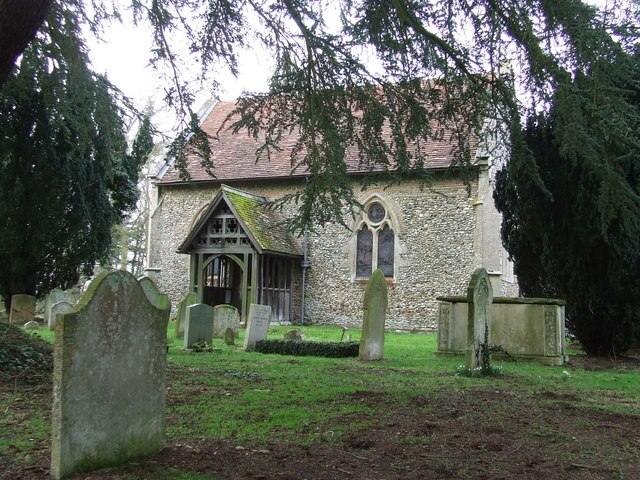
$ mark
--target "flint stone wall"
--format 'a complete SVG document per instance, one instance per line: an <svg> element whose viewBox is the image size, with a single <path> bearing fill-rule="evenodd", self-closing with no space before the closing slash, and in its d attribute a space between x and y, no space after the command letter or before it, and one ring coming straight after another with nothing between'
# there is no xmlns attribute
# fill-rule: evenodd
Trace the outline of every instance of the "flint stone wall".
<svg viewBox="0 0 640 480"><path fill-rule="evenodd" d="M90 470L123 463L133 458L154 453L163 447L166 386L166 332L170 308L167 295L157 295L156 305L151 304L135 277L124 271L104 272L96 277L73 311L57 317L54 356L54 392L52 422L52 477L59 479L78 471Z"/></svg>
<svg viewBox="0 0 640 480"><path fill-rule="evenodd" d="M387 315L387 329L436 328L438 319L438 296L453 295L465 291L469 277L479 265L477 254L477 218L474 200L478 185L472 182L470 195L462 181L454 178L436 178L432 190L422 189L418 182L407 182L384 189L372 187L361 193L359 183L353 182L359 200L365 200L374 194L379 195L398 218L395 278L388 281L389 305ZM362 305L366 281L354 280L355 238L352 232L337 224L332 224L320 229L318 235L309 235L308 253L311 266L307 272L307 288L305 294L305 322L337 324L358 328L362 321ZM177 248L187 235L196 215L214 196L219 189L216 185L195 184L187 186L160 186L158 207L152 215L150 268L159 268L158 285L175 304L189 287L189 256L176 253ZM233 187L274 199L301 188L301 181L290 180L269 183L232 183ZM300 272L297 273L292 298L292 322L300 321ZM289 205L282 215L293 215L296 209Z"/></svg>

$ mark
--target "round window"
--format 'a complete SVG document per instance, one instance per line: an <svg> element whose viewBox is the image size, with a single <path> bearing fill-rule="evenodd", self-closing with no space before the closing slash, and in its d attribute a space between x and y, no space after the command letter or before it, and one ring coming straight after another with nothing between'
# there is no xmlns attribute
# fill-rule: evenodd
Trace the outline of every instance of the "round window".
<svg viewBox="0 0 640 480"><path fill-rule="evenodd" d="M385 217L386 213L384 207L377 203L373 203L375 204L371 205L368 211L368 216L369 220L373 223L380 223Z"/></svg>

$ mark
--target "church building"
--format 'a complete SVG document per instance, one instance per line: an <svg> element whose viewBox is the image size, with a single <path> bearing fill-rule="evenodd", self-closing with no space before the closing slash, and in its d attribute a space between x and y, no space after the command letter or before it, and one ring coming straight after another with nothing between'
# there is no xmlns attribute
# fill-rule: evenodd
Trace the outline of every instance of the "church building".
<svg viewBox="0 0 640 480"><path fill-rule="evenodd" d="M285 220L296 213L294 204L277 211L267 208L266 203L304 188L305 174L291 172L290 152L293 145L286 144L268 160L256 160L255 152L261 142L243 132L236 134L220 128L235 106L234 102L219 102L206 114L201 128L212 135L211 145L215 178L206 172L198 158L190 157L187 164L190 180L182 180L177 169L168 161L155 176L149 229L148 272L175 305L188 291L196 292L199 301L213 306L224 303L235 305L245 321L251 302L272 306L273 321L358 326L362 323L362 302L367 280L373 269L380 268L387 279L388 297L387 328L419 329L436 327L438 316L437 296L464 295L473 270L482 266L490 272L495 295L517 295L517 283L499 237L500 217L493 203L493 176L498 166L490 148L474 146L474 178L465 182L453 164L453 148L446 134L440 140L430 141L427 167L435 179L428 189L417 179L391 185L372 185L362 191L357 160L346 159L357 198L363 207L347 228L337 223L324 226L316 232L294 237L285 229Z"/></svg>

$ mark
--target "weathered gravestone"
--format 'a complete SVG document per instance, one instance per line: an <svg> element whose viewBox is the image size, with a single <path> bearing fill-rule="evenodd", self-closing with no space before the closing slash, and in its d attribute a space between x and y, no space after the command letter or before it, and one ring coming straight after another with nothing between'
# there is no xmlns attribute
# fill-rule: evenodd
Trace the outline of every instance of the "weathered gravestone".
<svg viewBox="0 0 640 480"><path fill-rule="evenodd" d="M489 339L490 334L489 329L492 299L493 301L493 293L489 275L484 268L479 268L473 274L467 291L468 311L467 336L467 344L465 352L465 368L471 372L479 368L487 368L490 364Z"/></svg>
<svg viewBox="0 0 640 480"><path fill-rule="evenodd" d="M184 329L187 311L187 308L192 305L197 304L197 295L193 292L189 292L182 298L178 304L175 329L176 338L182 338L184 335Z"/></svg>
<svg viewBox="0 0 640 480"><path fill-rule="evenodd" d="M230 345L231 346L235 344L235 337L236 337L235 333L232 328L228 328L225 330L224 337L224 341L226 345Z"/></svg>
<svg viewBox="0 0 640 480"><path fill-rule="evenodd" d="M45 296L44 305L44 321L47 325L50 330L54 330L55 326L55 319L52 315L51 310L54 304L61 302L70 302L70 298L68 294L64 291L59 289L54 289Z"/></svg>
<svg viewBox="0 0 640 480"><path fill-rule="evenodd" d="M70 303L65 301L61 301L52 305L50 309L49 314L50 318L48 323L51 330L55 329L55 325L57 320L57 316L61 314L65 314L71 311L74 306Z"/></svg>
<svg viewBox="0 0 640 480"><path fill-rule="evenodd" d="M159 296L163 295L159 290L155 282L150 278L146 276L138 278L138 281L150 303L155 304Z"/></svg>
<svg viewBox="0 0 640 480"><path fill-rule="evenodd" d="M245 350L253 348L258 340L266 340L271 319L271 307L267 305L250 304L249 315L247 322L247 327L244 342L244 348Z"/></svg>
<svg viewBox="0 0 640 480"><path fill-rule="evenodd" d="M294 329L286 332L283 336L284 340L298 341L302 341L303 339L303 335L301 331L296 329Z"/></svg>
<svg viewBox="0 0 640 480"><path fill-rule="evenodd" d="M124 271L102 272L94 279L76 307L72 311L57 317L54 356L54 390L52 424L51 475L57 480L75 472L96 469L119 464L134 458L154 453L163 447L166 387L166 332L170 311L170 304L167 295L158 295L155 305L150 303L140 285L133 275Z"/></svg>
<svg viewBox="0 0 640 480"><path fill-rule="evenodd" d="M234 332L234 336L238 337L240 328L240 316L236 307L232 305L222 304L214 307L213 338L223 338L225 332L227 328L231 328Z"/></svg>
<svg viewBox="0 0 640 480"><path fill-rule="evenodd" d="M359 346L359 360L365 361L380 360L383 358L384 348L384 331L386 319L386 311L388 302L386 281L383 273L380 269L376 269L372 274L367 285L364 298L363 319L362 333Z"/></svg>
<svg viewBox="0 0 640 480"><path fill-rule="evenodd" d="M184 330L184 349L191 349L194 343L206 342L211 345L212 336L214 308L206 304L196 304L188 306L186 316Z"/></svg>
<svg viewBox="0 0 640 480"><path fill-rule="evenodd" d="M16 294L11 297L11 304L9 318L9 323L12 323L21 326L31 321L34 321L36 304L36 297L30 295Z"/></svg>

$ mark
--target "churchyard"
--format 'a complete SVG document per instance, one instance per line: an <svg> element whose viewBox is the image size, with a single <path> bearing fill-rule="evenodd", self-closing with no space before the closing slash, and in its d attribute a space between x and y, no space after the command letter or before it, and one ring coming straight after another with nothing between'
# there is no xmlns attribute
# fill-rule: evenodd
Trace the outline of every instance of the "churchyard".
<svg viewBox="0 0 640 480"><path fill-rule="evenodd" d="M173 321L167 330L168 354L165 449L120 467L72 476L76 479L327 479L499 479L640 479L640 362L636 359L603 360L586 357L569 348L570 365L548 366L526 362L493 362L502 370L499 376L470 378L457 375L465 357L436 357L436 334L385 332L384 360L364 363L356 358L295 357L243 351L245 329L231 346L218 338L212 340L216 352L185 352L183 338L176 338ZM0 479L46 479L50 468L52 383L29 384L0 381ZM344 333L336 326L297 327L307 340L339 341ZM268 338L281 339L292 327L271 326ZM43 327L37 333L52 343L54 333ZM361 332L352 328L346 332L358 341Z"/></svg>

